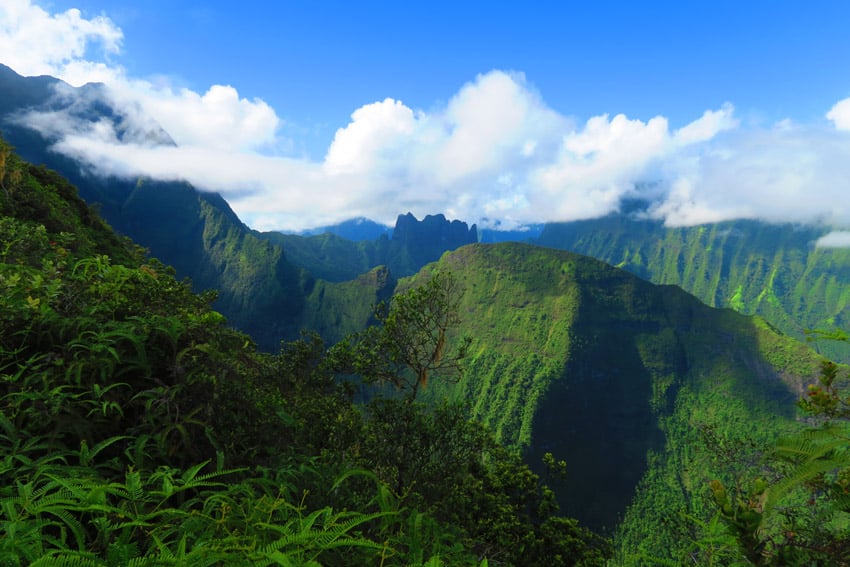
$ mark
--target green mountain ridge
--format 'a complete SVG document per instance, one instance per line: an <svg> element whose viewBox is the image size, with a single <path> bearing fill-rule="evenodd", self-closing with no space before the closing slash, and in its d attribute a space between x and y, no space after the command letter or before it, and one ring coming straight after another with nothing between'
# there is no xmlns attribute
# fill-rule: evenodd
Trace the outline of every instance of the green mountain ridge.
<svg viewBox="0 0 850 567"><path fill-rule="evenodd" d="M770 224L751 220L732 221L693 227L667 228L661 222L633 219L624 215L613 215L605 218L567 223L549 223L535 243L590 255L656 283L678 285L711 306L732 308L742 313L760 315L789 335L802 339L806 330L850 327L850 250L817 248L813 244L831 230L827 227ZM850 361L850 346L841 343L817 345L826 355L844 361Z"/></svg>
<svg viewBox="0 0 850 567"><path fill-rule="evenodd" d="M709 307L676 286L658 286L587 256L525 244L470 245L449 253L400 286L413 285L439 270L453 273L464 291L460 304L462 321L458 334L475 337L466 371L459 384L431 387L430 395L469 401L473 415L491 428L503 443L520 449L539 473L544 453L582 461L564 483L555 482L563 509L596 529L614 529L648 469L649 454L664 455L667 446L680 440L669 437L664 424L676 414L682 391L699 399L727 396L740 401L738 419L750 414L793 421L796 401L816 375L820 358L807 346L780 333L764 320Z"/></svg>

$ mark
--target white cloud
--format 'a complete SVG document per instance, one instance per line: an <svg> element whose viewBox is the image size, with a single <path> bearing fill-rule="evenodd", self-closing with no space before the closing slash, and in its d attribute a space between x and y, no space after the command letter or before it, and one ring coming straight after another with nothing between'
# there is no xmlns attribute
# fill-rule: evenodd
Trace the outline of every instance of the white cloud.
<svg viewBox="0 0 850 567"><path fill-rule="evenodd" d="M438 118L445 136L434 141L438 144L434 157L440 182L448 184L489 171L497 178L501 168L508 171L512 167L527 167L537 151L545 151L545 146L553 146L568 121L545 106L542 100L529 88L522 74L494 71L477 77L475 81L467 84L451 99L446 109Z"/></svg>
<svg viewBox="0 0 850 567"><path fill-rule="evenodd" d="M202 95L188 89L173 89L168 86L156 86L148 81L117 81L109 85L117 100L136 101L144 113L163 125L178 145L211 148L227 151L255 150L274 146L281 122L272 108L260 99L248 100L240 97L236 89L231 86L213 85Z"/></svg>
<svg viewBox="0 0 850 567"><path fill-rule="evenodd" d="M850 130L850 97L837 102L826 115L827 118L832 121L837 129L844 130Z"/></svg>
<svg viewBox="0 0 850 567"><path fill-rule="evenodd" d="M257 229L303 229L362 216L389 223L400 213L410 211L419 216L440 212L472 222L500 224L506 230L527 223L588 218L616 211L623 197L643 198L651 202L648 214L673 226L742 218L759 218L779 222L824 222L850 227L850 207L845 205L850 172L850 98L839 102L825 115L835 127L778 122L773 128L741 127L730 104L707 110L685 126L673 129L664 115L642 120L620 114L601 114L579 123L549 107L521 73L494 70L478 76L458 90L444 106L423 112L392 98L360 106L338 130L322 161L280 157L281 123L274 110L262 100L243 98L233 86L213 85L203 93L172 87L168 81L131 79L113 60L119 55L122 33L106 16L86 19L76 10L52 15L24 0L12 0L0 6L0 57L21 73L51 73L79 84L80 77L103 79L124 116L118 130L111 122L84 123L73 113L27 116L30 125L58 138L57 149L88 162L93 169L107 174L186 180L201 189L221 192L245 222ZM157 146L151 142L160 140L154 121L169 133L178 146Z"/></svg>
<svg viewBox="0 0 850 567"><path fill-rule="evenodd" d="M850 232L846 231L833 231L823 236L816 241L816 247L825 248L850 248Z"/></svg>
<svg viewBox="0 0 850 567"><path fill-rule="evenodd" d="M127 77L125 69L113 61L120 53L123 32L107 17L102 15L87 19L76 9L52 15L29 0L4 0L0 5L0 61L26 76L46 74L59 78L76 87L92 81L108 85L115 103L124 111L135 115L137 119L148 122L152 119L162 125L179 145L235 151L250 150L273 150L284 142L277 137L281 122L272 108L262 100L241 98L236 89L228 85L211 85L203 95L184 88L175 90L164 80L155 82Z"/></svg>
<svg viewBox="0 0 850 567"><path fill-rule="evenodd" d="M564 135L559 154L553 162L532 171L531 185L539 188L533 196L533 201L540 210L549 209L548 220L560 219L568 220L598 216L616 210L620 198L630 193L635 183L647 170L653 159L664 153L669 141L667 120L658 116L645 123L639 120L631 120L621 113L610 120L607 114L589 119L581 130L574 130Z"/></svg>
<svg viewBox="0 0 850 567"><path fill-rule="evenodd" d="M356 110L351 116L351 121L348 126L338 129L326 155L325 165L329 174L353 173L367 173L381 166L404 158L401 148L406 145L417 129L416 118L412 110L399 101L388 98L383 101L365 105Z"/></svg>
<svg viewBox="0 0 850 567"><path fill-rule="evenodd" d="M730 103L725 103L719 111L706 110L701 117L675 132L674 137L675 142L680 145L687 145L695 143L707 141L715 137L718 133L738 127L738 122L733 116L734 109Z"/></svg>
<svg viewBox="0 0 850 567"><path fill-rule="evenodd" d="M26 75L49 75L59 77L74 85L80 85L86 82L102 80L113 76L108 64L102 61L93 61L86 59L94 48L99 48L99 55L104 56L118 53L123 37L122 31L107 17L101 16L86 20L78 9L72 9L56 14L51 14L27 0L5 0L0 6L0 51L4 63Z"/></svg>
<svg viewBox="0 0 850 567"><path fill-rule="evenodd" d="M420 215L437 212L474 221L481 215L514 216L529 205L521 187L530 168L554 155L562 130L570 121L548 108L526 83L521 74L492 71L463 86L444 108L430 112L416 111L393 99L365 105L354 112L348 125L338 130L323 162L323 171L336 183L341 175L348 176L345 185L358 193L356 200L368 216L389 222L401 211L411 210Z"/></svg>
<svg viewBox="0 0 850 567"><path fill-rule="evenodd" d="M697 152L689 154L685 152L673 158L665 165L664 178L671 180L671 190L654 208L655 217L663 218L669 225L687 225L741 218L757 218L772 222L825 223L850 226L850 208L845 204L850 174L850 134L817 126L793 126L784 121L774 128L739 130L721 136L708 146L700 146Z"/></svg>

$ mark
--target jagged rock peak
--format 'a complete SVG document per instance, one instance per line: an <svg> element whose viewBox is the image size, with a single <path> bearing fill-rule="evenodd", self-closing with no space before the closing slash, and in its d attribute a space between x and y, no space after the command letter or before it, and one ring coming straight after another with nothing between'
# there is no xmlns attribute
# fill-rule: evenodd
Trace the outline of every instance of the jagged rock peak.
<svg viewBox="0 0 850 567"><path fill-rule="evenodd" d="M470 228L465 222L457 220L449 221L443 214L431 215L426 215L422 221L417 220L413 214L409 212L407 214L398 216L393 233L393 240L404 242L425 239L429 242L450 244L451 249L478 241L477 227L473 224Z"/></svg>

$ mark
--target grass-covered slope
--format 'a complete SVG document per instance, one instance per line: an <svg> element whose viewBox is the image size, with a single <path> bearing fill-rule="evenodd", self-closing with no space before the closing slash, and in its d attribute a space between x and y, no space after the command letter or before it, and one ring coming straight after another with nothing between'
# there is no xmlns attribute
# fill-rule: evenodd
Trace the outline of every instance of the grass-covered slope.
<svg viewBox="0 0 850 567"><path fill-rule="evenodd" d="M569 250L595 257L657 283L678 285L709 305L732 308L743 313L760 315L789 335L801 338L805 330L850 327L850 250L815 248L816 240L828 232L827 228L769 224L756 221L738 221L683 228L666 228L660 222L633 220L626 216L613 215L595 220L548 224L537 241L541 245ZM839 343L824 344L828 356L850 360L850 348Z"/></svg>
<svg viewBox="0 0 850 567"><path fill-rule="evenodd" d="M785 422L794 416L794 404L804 385L816 375L818 356L806 346L777 332L763 320L707 306L675 286L657 286L597 260L572 253L523 244L509 243L494 245L471 245L445 255L413 279L444 269L454 273L464 291L461 301L461 333L475 338L464 376L458 384L444 387L452 396L468 401L475 416L491 427L502 441L523 451L531 465L545 472L540 464L547 451L568 462L568 477L562 482L555 480L565 509L594 527L614 529L643 478L665 462L670 448L681 442L680 431L668 427L672 415L685 420L690 408L721 404L711 412L728 418L716 425L723 429L749 419L755 428L763 426L762 415ZM689 489L699 493L702 487L697 480Z"/></svg>

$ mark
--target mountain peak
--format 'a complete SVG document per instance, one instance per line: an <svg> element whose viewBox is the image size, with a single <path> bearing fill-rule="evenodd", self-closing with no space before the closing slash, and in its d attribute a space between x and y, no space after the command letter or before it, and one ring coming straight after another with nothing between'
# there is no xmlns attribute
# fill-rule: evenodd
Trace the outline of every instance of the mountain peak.
<svg viewBox="0 0 850 567"><path fill-rule="evenodd" d="M456 243L456 247L477 242L478 238L476 225L469 226L466 222L458 220L448 221L444 214L426 215L420 222L413 214L409 212L398 216L393 233L393 240L405 242L425 236L432 241L447 243Z"/></svg>

